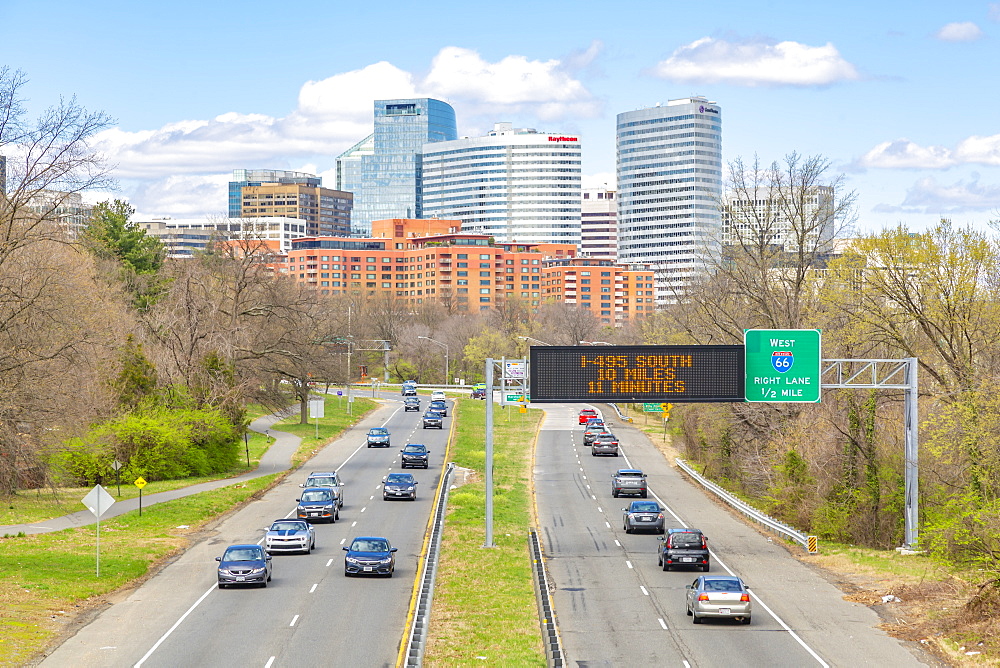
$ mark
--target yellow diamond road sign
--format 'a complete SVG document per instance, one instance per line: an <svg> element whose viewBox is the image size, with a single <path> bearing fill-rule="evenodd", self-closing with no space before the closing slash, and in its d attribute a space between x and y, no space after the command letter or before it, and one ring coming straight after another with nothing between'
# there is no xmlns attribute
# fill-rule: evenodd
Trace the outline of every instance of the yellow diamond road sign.
<svg viewBox="0 0 1000 668"><path fill-rule="evenodd" d="M134 481L134 483L137 488L141 489L148 483L141 477L140 477Z"/></svg>

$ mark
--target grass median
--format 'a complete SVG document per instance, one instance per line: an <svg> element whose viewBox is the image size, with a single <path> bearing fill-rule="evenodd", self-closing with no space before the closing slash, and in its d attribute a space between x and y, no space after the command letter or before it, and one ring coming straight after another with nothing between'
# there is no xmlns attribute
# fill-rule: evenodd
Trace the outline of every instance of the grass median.
<svg viewBox="0 0 1000 668"><path fill-rule="evenodd" d="M96 574L96 529L94 525L44 534L0 537L0 666L21 666L32 662L64 632L75 618L91 609L101 596L134 585L167 557L185 549L206 525L273 486L284 474L272 474L144 508L141 518L135 511L101 521L100 578ZM293 467L359 420L377 404L367 399L356 399L351 416L337 407L337 398L327 398L326 417L319 420L319 440L315 439L315 424L296 425L297 416L276 425L275 429L302 435L302 445L293 459ZM61 489L58 503L49 489L39 495L32 491L3 500L20 523L34 514L44 519L83 508L80 500L90 488ZM146 485L144 493L182 487L213 478L168 481ZM117 490L111 485L105 485L114 496Z"/></svg>
<svg viewBox="0 0 1000 668"><path fill-rule="evenodd" d="M424 660L427 665L545 666L545 658L532 579L532 560L528 549L527 534L531 518L531 449L542 411L533 410L521 415L516 409L496 410L494 425L494 548L485 548L485 487L483 475L485 464L485 402L466 399L456 401L456 430L451 452L457 466L472 470L466 483L451 490L434 595L433 609Z"/></svg>

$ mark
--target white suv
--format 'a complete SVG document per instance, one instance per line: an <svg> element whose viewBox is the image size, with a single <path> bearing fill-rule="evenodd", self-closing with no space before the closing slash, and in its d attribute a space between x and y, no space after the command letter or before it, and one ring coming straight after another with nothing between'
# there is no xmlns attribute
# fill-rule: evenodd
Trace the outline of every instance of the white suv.
<svg viewBox="0 0 1000 668"><path fill-rule="evenodd" d="M436 390L431 392L431 401L439 400L446 401L446 396L444 392L439 390Z"/></svg>

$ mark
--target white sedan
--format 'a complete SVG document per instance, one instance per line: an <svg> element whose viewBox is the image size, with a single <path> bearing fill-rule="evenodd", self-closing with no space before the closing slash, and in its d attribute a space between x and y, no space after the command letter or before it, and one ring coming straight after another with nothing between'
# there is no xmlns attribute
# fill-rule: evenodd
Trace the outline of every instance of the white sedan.
<svg viewBox="0 0 1000 668"><path fill-rule="evenodd" d="M316 536L315 529L310 523L303 520L289 519L280 519L273 522L265 534L264 547L268 554L279 552L304 552L308 555L315 547Z"/></svg>

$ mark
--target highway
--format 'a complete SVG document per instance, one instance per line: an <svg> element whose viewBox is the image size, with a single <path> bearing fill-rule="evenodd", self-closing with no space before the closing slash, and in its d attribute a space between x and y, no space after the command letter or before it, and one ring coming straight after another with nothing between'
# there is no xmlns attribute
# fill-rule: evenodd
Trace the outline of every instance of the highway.
<svg viewBox="0 0 1000 668"><path fill-rule="evenodd" d="M867 607L845 601L841 592L812 570L789 555L785 548L735 518L672 468L644 435L630 425L615 424L612 428L621 441L621 457L593 457L583 443L577 417L582 405L545 405L547 413L537 442L534 477L543 551L554 591L553 600L568 665L591 667L635 665L696 666L924 666L903 644L878 630L879 617ZM712 553L711 574L737 574L751 587L754 609L750 627L728 620L707 620L695 626L685 612L684 590L700 573L693 569L664 572L657 564L657 535L624 533L621 514L631 498L610 496L611 473L620 468L640 468L648 474L650 497L665 507L666 528L689 526L706 533ZM619 422L611 412L610 422Z"/></svg>
<svg viewBox="0 0 1000 668"><path fill-rule="evenodd" d="M157 574L105 610L47 657L42 665L83 667L116 666L174 667L179 666L395 666L409 606L424 535L445 459L446 444L452 418L445 418L444 430L421 429L421 412L404 412L396 394L389 401L270 492L218 523L211 537L192 546ZM273 519L294 515L295 500L308 471L337 469L345 482L345 504L337 524L317 524L317 549L310 555L274 555L272 581L267 588L216 588L216 559L228 544L258 542ZM344 545L357 535L385 535L398 550L394 578L344 577ZM390 471L399 471L399 452L406 442L426 443L431 452L429 470L409 469L419 482L417 501L382 500L381 479ZM369 427L385 425L392 433L392 448L366 448L364 435Z"/></svg>

